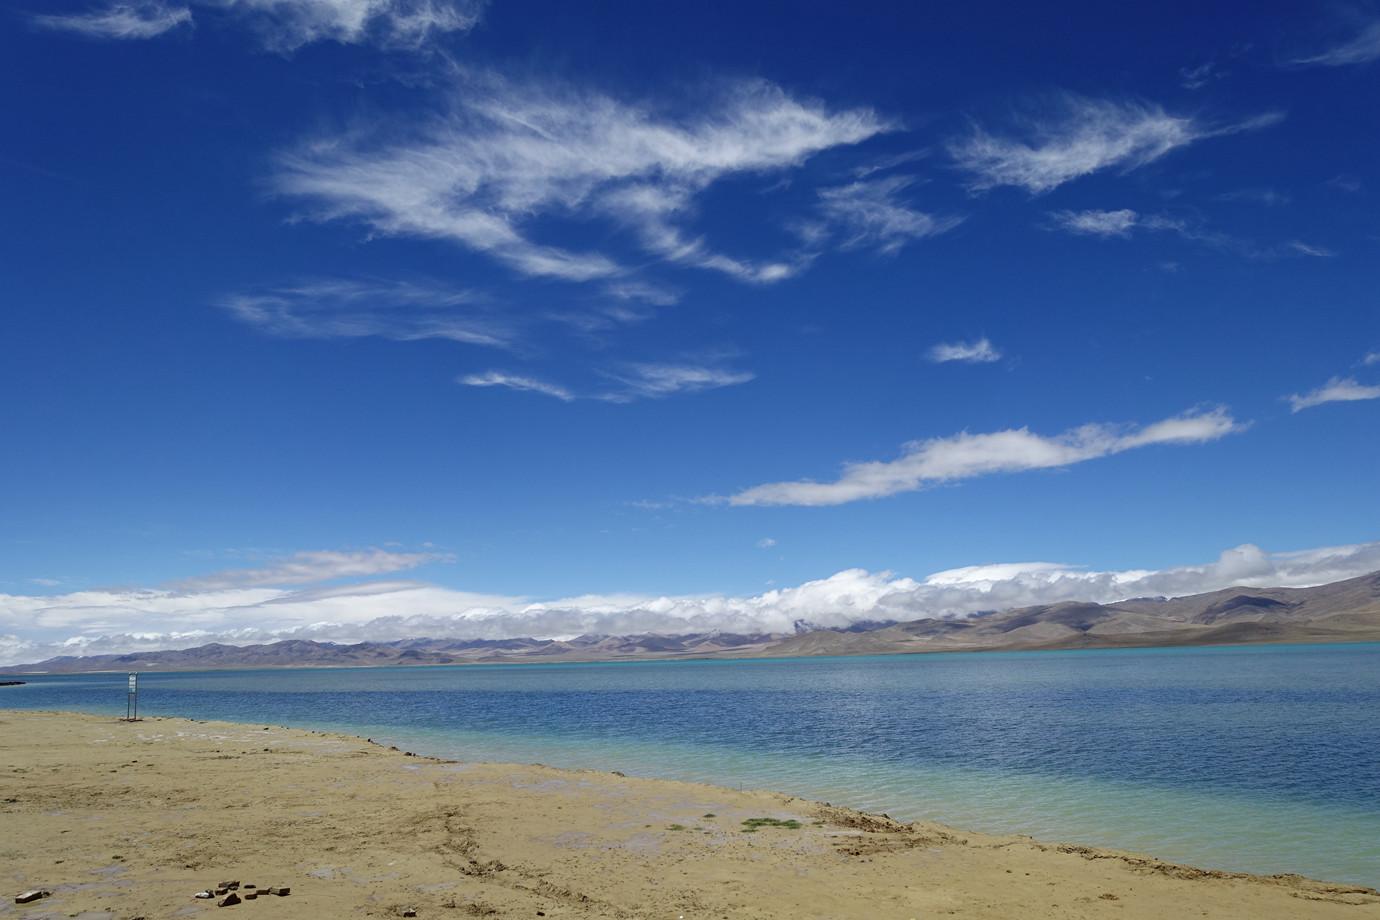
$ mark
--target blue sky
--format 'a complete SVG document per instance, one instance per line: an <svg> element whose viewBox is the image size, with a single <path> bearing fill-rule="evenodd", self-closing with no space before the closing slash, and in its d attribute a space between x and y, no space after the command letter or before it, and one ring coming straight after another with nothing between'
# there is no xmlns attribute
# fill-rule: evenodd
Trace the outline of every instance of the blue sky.
<svg viewBox="0 0 1380 920"><path fill-rule="evenodd" d="M1379 8L1374 3L1188 4L676 4L428 0L10 0L1 19L0 419L0 660L219 641L773 628L968 612L1073 597L1095 600L1253 584L1312 584L1380 569L1380 431Z"/></svg>

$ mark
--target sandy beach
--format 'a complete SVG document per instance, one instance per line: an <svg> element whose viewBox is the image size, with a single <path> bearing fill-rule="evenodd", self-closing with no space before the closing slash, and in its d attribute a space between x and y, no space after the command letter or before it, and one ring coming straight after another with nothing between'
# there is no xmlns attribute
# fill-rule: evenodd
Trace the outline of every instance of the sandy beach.
<svg viewBox="0 0 1380 920"><path fill-rule="evenodd" d="M1380 892L1287 876L1260 877L1200 870L1129 853L965 832L930 823L907 824L785 795L525 765L452 763L416 756L360 738L277 727L153 718L133 722L78 714L0 711L0 916L36 920L142 920L210 914L276 920L351 916L617 918L788 918L1055 917L1380 918ZM198 899L194 895L233 880L240 903L221 907L224 895ZM32 891L45 893L22 904L15 899Z"/></svg>

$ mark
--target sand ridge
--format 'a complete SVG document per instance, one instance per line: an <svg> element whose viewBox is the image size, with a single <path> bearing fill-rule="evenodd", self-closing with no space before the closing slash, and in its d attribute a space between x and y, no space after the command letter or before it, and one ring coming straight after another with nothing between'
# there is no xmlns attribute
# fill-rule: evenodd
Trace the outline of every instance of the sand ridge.
<svg viewBox="0 0 1380 920"><path fill-rule="evenodd" d="M1286 876L1261 877L1194 869L1128 853L963 832L932 823L908 824L780 794L526 765L445 762L333 733L164 718L135 721L66 713L0 711L0 918L20 920L127 920L201 916L269 920L408 915L430 920L471 916L698 920L702 918L1128 918L1181 916L1380 919L1380 892ZM261 897L227 908L193 894L231 879L263 888L290 885L288 897ZM51 895L18 905L15 896L37 888Z"/></svg>

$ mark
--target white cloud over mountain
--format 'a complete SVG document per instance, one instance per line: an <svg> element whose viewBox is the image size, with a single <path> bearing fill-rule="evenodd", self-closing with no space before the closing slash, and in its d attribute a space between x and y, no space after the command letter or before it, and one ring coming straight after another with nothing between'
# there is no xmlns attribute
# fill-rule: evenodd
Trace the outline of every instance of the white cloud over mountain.
<svg viewBox="0 0 1380 920"><path fill-rule="evenodd" d="M1272 554L1248 543L1225 551L1213 562L1158 570L1090 571L1078 566L1044 562L979 565L939 572L918 580L889 573L850 569L819 580L750 597L587 596L537 603L525 598L476 594L416 581L372 581L328 587L302 581L379 570L391 564L404 569L437 558L429 554L303 552L254 570L215 573L154 589L110 588L43 597L0 595L0 664L31 662L59 655L87 655L197 646L213 641L244 645L295 638L342 642L385 641L422 636L461 638L568 637L583 634L683 634L718 630L728 632L790 632L801 619L819 627L842 627L854 622L964 616L971 613L1070 600L1106 603L1138 596L1180 596L1236 586L1308 587L1380 570L1380 542Z"/></svg>

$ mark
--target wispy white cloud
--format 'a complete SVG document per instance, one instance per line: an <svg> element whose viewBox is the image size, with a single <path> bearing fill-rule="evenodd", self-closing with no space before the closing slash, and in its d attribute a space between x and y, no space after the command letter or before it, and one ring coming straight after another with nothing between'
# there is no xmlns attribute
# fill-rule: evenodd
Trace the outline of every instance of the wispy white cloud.
<svg viewBox="0 0 1380 920"><path fill-rule="evenodd" d="M1375 351L1369 353L1363 357L1360 363L1364 366L1372 366L1380 363L1380 351Z"/></svg>
<svg viewBox="0 0 1380 920"><path fill-rule="evenodd" d="M579 230L600 222L624 229L634 245L666 262L718 271L743 281L767 283L791 276L804 266L799 256L757 260L726 256L687 229L703 191L725 176L780 172L797 166L819 151L860 142L891 127L871 110L830 111L819 103L800 101L764 81L738 82L713 91L692 115L673 116L653 104L628 102L552 81L513 83L492 74L470 73L451 96L448 109L417 125L379 124L345 134L320 137L281 155L273 182L279 193L312 203L312 216L321 220L355 219L381 233L449 240L501 262L520 275L573 281L622 280L632 273L617 256L540 241L539 223Z"/></svg>
<svg viewBox="0 0 1380 920"><path fill-rule="evenodd" d="M1221 78L1222 74L1213 62L1208 62L1196 67L1190 68L1181 68L1179 72L1180 78L1180 85L1184 88L1190 90L1198 90L1209 83Z"/></svg>
<svg viewBox="0 0 1380 920"><path fill-rule="evenodd" d="M309 585L344 578L370 576L407 570L435 561L447 561L452 557L439 553L411 553L370 549L355 551L304 551L255 567L221 571L205 575L165 583L160 589L172 592L205 592L248 587Z"/></svg>
<svg viewBox="0 0 1380 920"><path fill-rule="evenodd" d="M985 336L973 342L939 343L927 351L927 358L934 363L942 363L956 361L968 363L990 363L1000 360L1001 354Z"/></svg>
<svg viewBox="0 0 1380 920"><path fill-rule="evenodd" d="M713 365L678 363L633 363L611 370L602 370L600 375L618 384L614 389L603 388L580 394L564 386L530 377L496 370L462 377L457 381L463 385L482 387L498 386L550 396L568 402L583 398L615 403L627 403L646 398L661 398L673 395L690 393L745 383L755 378L751 372L736 371Z"/></svg>
<svg viewBox="0 0 1380 920"><path fill-rule="evenodd" d="M198 0L207 5L220 8L249 21L270 51L292 51L304 45L320 41L332 41L344 44L372 44L391 49L417 49L437 35L470 30L479 19L484 4L470 0Z"/></svg>
<svg viewBox="0 0 1380 920"><path fill-rule="evenodd" d="M1344 66L1365 64L1380 59L1380 18L1363 24L1358 34L1351 38L1320 53L1298 57L1287 62L1290 66Z"/></svg>
<svg viewBox="0 0 1380 920"><path fill-rule="evenodd" d="M1324 385L1304 395L1294 394L1284 397L1290 404L1292 413L1327 403L1368 400L1380 398L1380 385L1368 386L1361 385L1355 378L1342 378L1334 376Z"/></svg>
<svg viewBox="0 0 1380 920"><path fill-rule="evenodd" d="M695 392L746 383L754 379L755 375L750 372L730 370L722 367L696 364L664 363L641 363L630 365L618 371L605 372L607 376L621 384L621 390L598 397L609 401L624 402L639 398L658 398L679 393Z"/></svg>
<svg viewBox="0 0 1380 920"><path fill-rule="evenodd" d="M41 28L75 33L92 39L124 40L147 39L153 38L192 21L191 11L185 6L164 4L159 2L137 2L133 3L114 3L104 8L83 13L68 14L34 15L30 20Z"/></svg>
<svg viewBox="0 0 1380 920"><path fill-rule="evenodd" d="M1035 194L1045 193L1069 181L1112 167L1126 172L1149 163L1175 150L1205 138L1262 127L1283 117L1276 113L1225 126L1210 126L1190 116L1171 115L1158 105L1145 102L1116 102L1065 94L1054 99L1044 112L1019 118L1011 135L997 135L977 126L969 137L951 142L948 149L957 166L973 175L969 188L979 192L999 186L1017 186Z"/></svg>
<svg viewBox="0 0 1380 920"><path fill-rule="evenodd" d="M379 337L403 341L444 339L471 344L504 347L512 346L516 333L511 319L496 317L475 293L430 282L397 282L318 279L296 285L234 294L222 298L219 304L238 319L271 334L284 337L329 339L336 338Z"/></svg>
<svg viewBox="0 0 1380 920"><path fill-rule="evenodd" d="M1051 212L1050 216L1059 227L1073 233L1105 237L1114 236L1127 237L1140 222L1140 216L1134 211L1127 208L1113 211L1097 210Z"/></svg>
<svg viewBox="0 0 1380 920"><path fill-rule="evenodd" d="M835 482L796 481L771 483L753 487L721 500L735 506L764 505L828 506L918 490L929 484L957 481L986 475L1062 467L1154 444L1193 444L1209 442L1245 429L1221 407L1185 413L1138 429L1101 424L1088 424L1053 437L1038 436L1025 428L974 435L966 432L949 437L907 443L902 457L894 461L849 463Z"/></svg>
<svg viewBox="0 0 1380 920"><path fill-rule="evenodd" d="M1097 571L1076 565L1042 562L978 565L940 572L918 579L859 569L754 596L584 596L536 603L524 597L476 594L416 581L385 581L321 588L234 587L191 591L111 589L45 597L0 595L0 665L34 662L58 655L87 655L190 647L214 641L242 645L294 638L341 642L388 641L419 636L465 639L557 638L588 634L685 634L718 630L735 633L792 632L800 621L819 627L845 627L856 622L944 617L1064 601L1111 602L1141 596L1179 596L1233 587L1304 587L1358 576L1380 569L1380 542L1271 554L1249 543L1224 551L1215 561L1156 570Z"/></svg>
<svg viewBox="0 0 1380 920"><path fill-rule="evenodd" d="M477 387L503 387L525 392L530 392L550 396L563 401L570 402L577 398L570 390L560 385L536 379L528 376L512 374L495 370L479 374L465 375L457 380L462 385Z"/></svg>
<svg viewBox="0 0 1380 920"><path fill-rule="evenodd" d="M939 218L913 209L902 200L901 193L914 182L910 177L895 176L877 180L861 181L845 186L819 190L820 208L827 218L838 226L843 239L840 245L842 249L874 248L887 255L894 254L907 243L945 232L961 222L961 218L949 217Z"/></svg>
<svg viewBox="0 0 1380 920"><path fill-rule="evenodd" d="M926 158L932 155L932 151L927 149L905 151L897 154L874 158L853 168L851 174L858 179L864 179L879 172L888 171Z"/></svg>
<svg viewBox="0 0 1380 920"><path fill-rule="evenodd" d="M1271 188L1249 188L1223 192L1212 196L1212 200L1222 201L1256 203L1269 207L1286 206L1290 201L1290 196Z"/></svg>
<svg viewBox="0 0 1380 920"><path fill-rule="evenodd" d="M1344 193L1353 195L1360 194L1364 189L1364 184L1358 177L1348 174L1339 174L1321 184L1327 187L1332 188Z"/></svg>
<svg viewBox="0 0 1380 920"><path fill-rule="evenodd" d="M1336 254L1325 247L1293 240L1270 246L1263 246L1235 236L1206 228L1199 222L1162 215L1140 214L1130 209L1113 210L1055 211L1048 214L1056 228L1079 235L1128 238L1137 230L1172 233L1185 240L1248 258L1264 260L1297 257L1331 258Z"/></svg>
<svg viewBox="0 0 1380 920"><path fill-rule="evenodd" d="M476 0L191 0L191 4L208 13L207 19L247 25L257 33L266 49L285 53L318 41L374 45L387 49L418 49L439 34L470 30L478 20L484 4ZM93 38L117 40L153 38L194 19L188 5L162 3L158 0L131 3L117 3L88 13L33 16L33 22L41 27L74 32Z"/></svg>
<svg viewBox="0 0 1380 920"><path fill-rule="evenodd" d="M634 279L620 279L609 282L603 286L603 293L622 301L635 301L657 306L670 306L679 302L681 293L668 287Z"/></svg>
<svg viewBox="0 0 1380 920"><path fill-rule="evenodd" d="M523 315L520 310L498 311L484 295L431 282L401 282L319 279L292 285L224 296L218 303L241 321L278 337L328 339L378 337L401 341L437 339L523 351L534 327L541 322L562 324L579 333L592 336L647 319L653 311L648 302L670 300L673 295L633 280L618 287L626 300L607 302L580 314ZM749 382L755 374L723 367L723 358L711 355L707 360L670 362L628 362L594 370L607 384L580 393L567 386L528 374L497 369L458 376L457 383L473 387L501 387L544 395L568 402L583 398L619 403L700 391Z"/></svg>
<svg viewBox="0 0 1380 920"><path fill-rule="evenodd" d="M1264 251L1267 256L1282 255L1298 255L1311 257L1328 258L1336 257L1337 253L1325 247L1307 243L1297 240L1291 240L1279 246Z"/></svg>
<svg viewBox="0 0 1380 920"><path fill-rule="evenodd" d="M775 546L777 541L772 538L762 538L757 541L755 545L759 548L766 549Z"/></svg>

